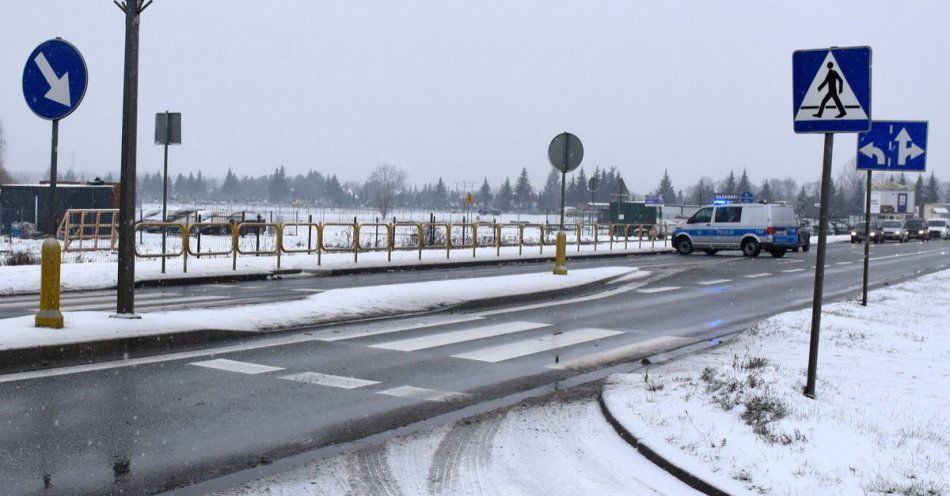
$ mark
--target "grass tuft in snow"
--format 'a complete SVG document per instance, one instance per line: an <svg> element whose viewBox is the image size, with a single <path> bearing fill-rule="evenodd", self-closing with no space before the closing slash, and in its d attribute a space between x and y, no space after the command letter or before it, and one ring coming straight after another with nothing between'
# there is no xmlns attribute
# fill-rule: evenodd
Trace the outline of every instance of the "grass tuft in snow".
<svg viewBox="0 0 950 496"><path fill-rule="evenodd" d="M3 259L3 265L11 266L28 265L38 265L40 262L40 257L31 251L25 250L14 250L7 254Z"/></svg>

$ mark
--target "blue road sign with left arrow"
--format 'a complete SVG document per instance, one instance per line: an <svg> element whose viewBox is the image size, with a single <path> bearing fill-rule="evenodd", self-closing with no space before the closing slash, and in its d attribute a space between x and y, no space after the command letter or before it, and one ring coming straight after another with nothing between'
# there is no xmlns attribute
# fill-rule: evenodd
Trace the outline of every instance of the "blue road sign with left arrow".
<svg viewBox="0 0 950 496"><path fill-rule="evenodd" d="M44 119L53 120L62 119L74 111L82 101L88 82L86 65L82 56L73 45L61 39L54 39L43 42L31 53L25 65L22 82L24 96L28 105L35 114Z"/></svg>
<svg viewBox="0 0 950 496"><path fill-rule="evenodd" d="M796 133L864 132L870 129L871 115L871 47L853 47L812 50L801 50L793 52L793 103L794 129Z"/></svg>
<svg viewBox="0 0 950 496"><path fill-rule="evenodd" d="M870 131L858 134L857 147L857 170L924 172L926 167L926 160L928 125L928 121L873 121Z"/></svg>

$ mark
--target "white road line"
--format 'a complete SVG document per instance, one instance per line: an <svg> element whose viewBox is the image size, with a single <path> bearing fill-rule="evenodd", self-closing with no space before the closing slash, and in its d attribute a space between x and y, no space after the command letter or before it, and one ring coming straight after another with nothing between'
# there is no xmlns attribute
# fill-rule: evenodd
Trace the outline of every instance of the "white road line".
<svg viewBox="0 0 950 496"><path fill-rule="evenodd" d="M578 303L597 300L614 296L632 291L649 283L645 282L636 283L604 291L596 294L541 303L531 304L494 310L479 312L473 315L480 317L484 317L527 310Z"/></svg>
<svg viewBox="0 0 950 496"><path fill-rule="evenodd" d="M551 324L543 323L515 321L489 325L445 333L393 341L372 345L370 347L404 351L413 351L480 339L525 331L549 326Z"/></svg>
<svg viewBox="0 0 950 496"><path fill-rule="evenodd" d="M623 333L619 331L591 328L585 328L554 335L550 335L540 338L526 340L482 349L456 355L452 357L495 363L501 361L574 345L612 336Z"/></svg>
<svg viewBox="0 0 950 496"><path fill-rule="evenodd" d="M770 273L757 273L759 274L754 274L743 276L746 278L757 278L769 276L772 274Z"/></svg>
<svg viewBox="0 0 950 496"><path fill-rule="evenodd" d="M315 340L326 341L337 341L357 338L382 334L394 333L409 330L422 329L430 327L449 325L457 323L469 322L482 319L473 315L449 316L436 315L412 320L408 322L404 321L395 321L367 324L357 324L339 329L325 329L310 333Z"/></svg>
<svg viewBox="0 0 950 496"><path fill-rule="evenodd" d="M846 261L844 262L839 262L835 264L837 265L849 265L853 263L853 262Z"/></svg>
<svg viewBox="0 0 950 496"><path fill-rule="evenodd" d="M391 396L430 401L444 401L464 398L466 395L462 393L436 390L411 386L401 386L399 387L377 392L380 394Z"/></svg>
<svg viewBox="0 0 950 496"><path fill-rule="evenodd" d="M311 372L303 372L279 377L281 379L344 389L352 389L377 384L380 382L356 378Z"/></svg>
<svg viewBox="0 0 950 496"><path fill-rule="evenodd" d="M732 282L732 279L717 279L719 280L702 281L697 283L697 284L702 285L712 285L725 283Z"/></svg>
<svg viewBox="0 0 950 496"><path fill-rule="evenodd" d="M638 289L637 292L647 294L657 293L676 290L681 289L680 287L671 286L667 287L658 287L642 289Z"/></svg>
<svg viewBox="0 0 950 496"><path fill-rule="evenodd" d="M316 293L324 292L325 290L324 289L308 288L292 288L291 291L299 292Z"/></svg>
<svg viewBox="0 0 950 496"><path fill-rule="evenodd" d="M639 342L584 355L568 360L546 366L551 369L569 369L593 366L602 363L624 359L628 357L632 359L644 357L686 345L696 341L695 339L673 336L659 336Z"/></svg>
<svg viewBox="0 0 950 496"><path fill-rule="evenodd" d="M237 361L226 359L213 359L208 361L193 362L188 365L190 365L247 374L258 374L282 370L284 368L245 362Z"/></svg>
<svg viewBox="0 0 950 496"><path fill-rule="evenodd" d="M798 268L796 269L789 269L781 271L784 273L791 273L800 272L806 270L803 268Z"/></svg>
<svg viewBox="0 0 950 496"><path fill-rule="evenodd" d="M89 303L115 303L116 299L115 293L98 296L90 296L86 295L69 297L65 296L61 298L61 306L65 306L70 304ZM17 301L4 301L0 304L0 308L11 308L33 306L37 306L39 301L39 295L33 295L28 299L21 299ZM177 293L144 293L136 296L136 301L145 301L170 297L181 296Z"/></svg>

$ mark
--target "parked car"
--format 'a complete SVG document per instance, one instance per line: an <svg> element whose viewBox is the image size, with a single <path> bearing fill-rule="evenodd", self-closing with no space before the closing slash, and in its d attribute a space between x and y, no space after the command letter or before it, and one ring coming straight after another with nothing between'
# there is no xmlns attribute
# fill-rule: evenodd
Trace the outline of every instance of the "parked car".
<svg viewBox="0 0 950 496"><path fill-rule="evenodd" d="M757 257L763 248L775 257L782 257L789 250L799 245L798 231L799 227L794 209L789 205L766 203L737 203L733 204L706 206L701 208L688 219L685 224L678 226L672 234L673 245L681 255L691 254L696 247L709 255L714 255L720 250L741 250L746 257Z"/></svg>
<svg viewBox="0 0 950 496"><path fill-rule="evenodd" d="M950 239L950 221L943 219L932 219L927 221L927 224L930 238Z"/></svg>
<svg viewBox="0 0 950 496"><path fill-rule="evenodd" d="M882 241L895 240L902 243L907 241L908 235L904 228L902 220L887 220L880 223L883 231Z"/></svg>
<svg viewBox="0 0 950 496"><path fill-rule="evenodd" d="M857 223L850 232L850 243L863 243L865 238L865 223ZM883 228L877 222L872 222L870 225L870 241L873 243L879 243L883 242L884 234Z"/></svg>
<svg viewBox="0 0 950 496"><path fill-rule="evenodd" d="M812 235L812 231L810 226L806 223L800 223L798 233L798 237L799 241L798 245L792 249L793 252L797 252L800 250L803 252L808 252L810 249L810 240Z"/></svg>
<svg viewBox="0 0 950 496"><path fill-rule="evenodd" d="M925 221L917 219L912 219L905 222L904 229L907 233L907 239L914 239L926 241L929 239L928 227L925 222Z"/></svg>

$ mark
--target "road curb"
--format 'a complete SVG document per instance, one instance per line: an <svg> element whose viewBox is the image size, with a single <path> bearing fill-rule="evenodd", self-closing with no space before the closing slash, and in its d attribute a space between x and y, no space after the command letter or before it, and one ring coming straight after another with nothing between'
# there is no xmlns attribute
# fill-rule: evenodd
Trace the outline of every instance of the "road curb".
<svg viewBox="0 0 950 496"><path fill-rule="evenodd" d="M314 328L394 318L403 318L452 311L471 310L511 302L521 303L538 302L564 296L592 291L630 273L628 272L562 289L538 291L503 297L488 297L421 311L391 312L371 316L319 321L297 325L253 331L241 331L217 329L205 329L73 343L46 345L29 348L20 348L0 351L0 375L67 366L173 353L229 344L239 344L243 340L301 331Z"/></svg>
<svg viewBox="0 0 950 496"><path fill-rule="evenodd" d="M194 285L233 282L241 282L265 280L274 277L281 277L287 275L295 275L303 273L303 269L285 269L262 272L212 275L189 277L178 277L155 279L148 279L140 280L135 282L135 287L157 287Z"/></svg>
<svg viewBox="0 0 950 496"><path fill-rule="evenodd" d="M731 496L730 493L724 491L700 478L671 462L642 442L632 433L623 426L612 414L603 397L602 388L597 397L598 404L605 419L613 428L622 439L636 449L639 453L662 469L696 490L710 496Z"/></svg>

